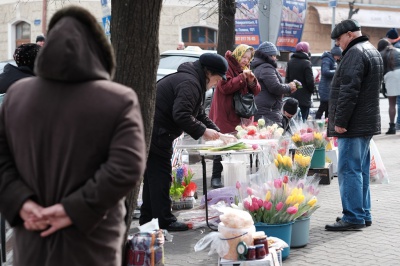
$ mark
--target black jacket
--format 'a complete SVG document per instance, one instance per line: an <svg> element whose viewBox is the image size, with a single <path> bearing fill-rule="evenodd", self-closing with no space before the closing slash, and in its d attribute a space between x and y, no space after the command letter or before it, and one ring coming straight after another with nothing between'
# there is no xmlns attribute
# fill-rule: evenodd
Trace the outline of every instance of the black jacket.
<svg viewBox="0 0 400 266"><path fill-rule="evenodd" d="M260 118L264 118L276 123L281 123L282 117L281 109L283 104L282 99L284 94L290 94L290 86L283 83L282 78L280 74L276 68L277 66L275 61L268 57L256 51L254 59L251 64L251 68L253 71L261 87L261 91L255 98L255 100L258 110L254 118L256 121Z"/></svg>
<svg viewBox="0 0 400 266"><path fill-rule="evenodd" d="M308 55L302 52L295 52L292 56L288 63L286 73L286 82L292 82L293 80L297 80L301 82L303 87L289 96L298 100L300 106L307 107L311 107L312 101L311 97L314 90L314 79L312 69L312 65L309 59Z"/></svg>
<svg viewBox="0 0 400 266"><path fill-rule="evenodd" d="M8 89L12 84L20 79L34 76L33 70L29 67L25 66L18 67L11 64L7 64L4 68L3 73L0 74L0 93L6 93Z"/></svg>
<svg viewBox="0 0 400 266"><path fill-rule="evenodd" d="M207 116L204 111L203 105L206 89L206 76L199 61L180 64L176 73L167 76L157 82L156 105L151 145L150 150L162 156L171 157L172 153L172 144L175 138L179 137L184 131L195 139L199 139L204 133L207 127L219 131L219 129Z"/></svg>
<svg viewBox="0 0 400 266"><path fill-rule="evenodd" d="M343 52L343 57L336 71L331 84L330 99L328 130L328 136L347 137L358 137L375 135L381 133L379 98L380 87L383 79L383 63L381 55L376 49L368 40L367 36L361 36L350 42L348 46ZM335 131L334 126L346 128L347 132L340 134Z"/></svg>

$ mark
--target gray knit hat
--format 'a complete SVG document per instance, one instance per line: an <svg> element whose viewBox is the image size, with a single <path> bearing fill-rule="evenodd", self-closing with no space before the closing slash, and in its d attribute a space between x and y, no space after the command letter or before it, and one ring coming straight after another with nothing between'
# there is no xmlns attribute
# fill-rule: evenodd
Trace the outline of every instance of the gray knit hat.
<svg viewBox="0 0 400 266"><path fill-rule="evenodd" d="M341 56L342 54L342 49L340 47L336 46L334 46L331 50L331 54L334 56Z"/></svg>
<svg viewBox="0 0 400 266"><path fill-rule="evenodd" d="M280 52L279 52L274 44L270 42L266 41L266 42L261 43L258 48L257 51L259 51L267 55L280 55Z"/></svg>
<svg viewBox="0 0 400 266"><path fill-rule="evenodd" d="M359 23L355 20L351 19L346 19L348 20L343 20L343 21L336 25L331 34L331 39L335 40L336 39L343 34L349 31L352 32L361 30L361 27Z"/></svg>

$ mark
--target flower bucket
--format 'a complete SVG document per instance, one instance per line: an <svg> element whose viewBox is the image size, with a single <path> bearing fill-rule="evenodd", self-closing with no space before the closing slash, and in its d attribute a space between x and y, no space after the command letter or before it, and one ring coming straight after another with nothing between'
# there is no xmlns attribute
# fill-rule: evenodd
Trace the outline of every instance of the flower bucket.
<svg viewBox="0 0 400 266"><path fill-rule="evenodd" d="M310 168L324 168L325 166L325 148L321 148L319 149L315 149L314 153L312 157Z"/></svg>
<svg viewBox="0 0 400 266"><path fill-rule="evenodd" d="M306 218L299 219L295 220L295 221L292 227L291 241L290 246L292 248L296 248L305 247L308 243L309 239L309 235L310 217L306 217Z"/></svg>
<svg viewBox="0 0 400 266"><path fill-rule="evenodd" d="M282 260L284 260L289 256L291 243L292 228L293 222L288 222L290 223L280 224L275 224L257 223L255 224L256 230L257 231L264 231L267 236L271 236L279 238L284 241L290 246L288 247L283 249L282 254Z"/></svg>

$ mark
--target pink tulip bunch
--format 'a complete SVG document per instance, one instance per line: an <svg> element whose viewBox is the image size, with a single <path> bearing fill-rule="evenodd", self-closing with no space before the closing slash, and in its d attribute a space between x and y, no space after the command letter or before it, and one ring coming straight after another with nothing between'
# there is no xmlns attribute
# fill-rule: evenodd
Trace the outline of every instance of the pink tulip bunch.
<svg viewBox="0 0 400 266"><path fill-rule="evenodd" d="M311 214L310 210L318 208L317 203L316 195L309 192L316 192L315 183L311 187L310 182L300 181L299 180L291 181L287 178L282 178L276 178L260 186L247 187L245 190L246 197L242 201L244 209L250 213L255 223L280 224L289 222L307 214L307 213ZM237 183L236 187L241 195L241 184Z"/></svg>

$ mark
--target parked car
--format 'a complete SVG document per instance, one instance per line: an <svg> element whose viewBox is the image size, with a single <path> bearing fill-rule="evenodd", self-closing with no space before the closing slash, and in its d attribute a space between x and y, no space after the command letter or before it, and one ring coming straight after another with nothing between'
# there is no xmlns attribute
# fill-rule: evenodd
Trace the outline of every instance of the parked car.
<svg viewBox="0 0 400 266"><path fill-rule="evenodd" d="M322 53L314 53L316 54L311 54L310 60L312 64L312 68L314 79L315 86L315 90L314 92L316 95L317 99L319 99L318 88L321 76L321 65L322 61L321 59Z"/></svg>
<svg viewBox="0 0 400 266"><path fill-rule="evenodd" d="M187 62L193 62L199 59L200 56L204 53L216 53L216 50L203 50L199 47L195 46L189 46L182 50L169 50L164 52L160 54L160 60L157 72L157 81L166 75L176 72L180 64Z"/></svg>

